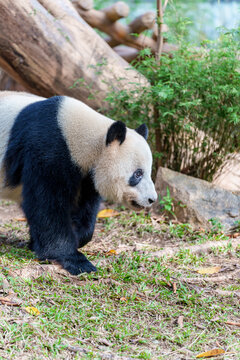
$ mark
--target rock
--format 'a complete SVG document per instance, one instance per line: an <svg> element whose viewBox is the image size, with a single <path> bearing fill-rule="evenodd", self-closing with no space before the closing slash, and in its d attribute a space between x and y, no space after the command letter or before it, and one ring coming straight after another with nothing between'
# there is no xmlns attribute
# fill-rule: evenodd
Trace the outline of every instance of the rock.
<svg viewBox="0 0 240 360"><path fill-rule="evenodd" d="M240 193L240 153L236 153L238 154L233 154L224 162L223 166L219 169L214 176L213 180L213 184L214 184L227 190L229 190Z"/></svg>
<svg viewBox="0 0 240 360"><path fill-rule="evenodd" d="M156 189L161 198L167 195L167 187L170 192L170 196L173 200L173 211L177 219L181 222L203 227L207 229L211 228L211 224L210 219L216 219L220 221L223 226L223 230L228 231L236 226L236 222L240 220L240 194L235 194L206 181L195 178L173 171L169 169L160 167L157 174L156 181ZM154 205L153 210L158 213L160 213L163 206L158 203Z"/></svg>

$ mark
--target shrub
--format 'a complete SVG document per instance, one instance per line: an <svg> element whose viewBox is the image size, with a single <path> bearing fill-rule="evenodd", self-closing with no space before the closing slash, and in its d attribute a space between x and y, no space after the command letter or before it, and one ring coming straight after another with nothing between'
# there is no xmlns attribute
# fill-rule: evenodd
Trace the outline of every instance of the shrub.
<svg viewBox="0 0 240 360"><path fill-rule="evenodd" d="M240 29L223 33L216 42L206 42L199 48L192 48L183 43L172 57L162 56L160 65L155 60L147 48L140 53L141 61L136 61L134 65L149 81L150 87L137 82L135 90L124 90L118 93L111 92L106 99L112 105L108 115L118 120L125 121L130 127L135 127L144 122L150 127L150 140L156 166L165 166L177 171L201 178L211 180L214 173L221 165L226 155L240 149L240 90L239 39Z"/></svg>

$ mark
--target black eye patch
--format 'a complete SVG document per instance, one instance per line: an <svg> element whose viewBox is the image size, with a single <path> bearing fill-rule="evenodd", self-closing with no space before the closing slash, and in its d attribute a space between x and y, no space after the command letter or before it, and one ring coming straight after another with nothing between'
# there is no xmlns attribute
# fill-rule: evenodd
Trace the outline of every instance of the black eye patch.
<svg viewBox="0 0 240 360"><path fill-rule="evenodd" d="M141 169L137 169L130 178L129 181L129 185L132 186L136 186L141 180L143 176L143 170Z"/></svg>

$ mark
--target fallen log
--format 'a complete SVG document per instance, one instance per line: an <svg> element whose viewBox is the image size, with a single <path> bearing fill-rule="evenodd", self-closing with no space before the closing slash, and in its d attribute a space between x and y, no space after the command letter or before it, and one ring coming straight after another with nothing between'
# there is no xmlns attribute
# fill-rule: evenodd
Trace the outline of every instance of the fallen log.
<svg viewBox="0 0 240 360"><path fill-rule="evenodd" d="M7 74L7 73L0 69L0 91L4 90L19 91L26 91L26 90L23 86L18 83Z"/></svg>
<svg viewBox="0 0 240 360"><path fill-rule="evenodd" d="M154 24L153 13L149 12L134 20L130 25L126 26L117 21L113 22L108 17L105 10L98 10L92 9L88 11L81 10L78 6L77 10L81 16L91 27L96 28L110 36L107 40L108 44L112 47L122 44L136 49L141 50L145 48L150 48L153 53L157 52L156 51L156 42L152 37L147 37L140 33L144 30L152 28ZM163 48L163 52L169 53L178 48L174 45L168 44Z"/></svg>
<svg viewBox="0 0 240 360"><path fill-rule="evenodd" d="M83 20L69 0L20 0L12 2L12 0L0 0L0 67L19 83L33 93L48 97L57 94L63 94L76 97L94 108L102 107L107 92L113 87L115 92L130 86L129 83L139 81L145 82L144 78L133 69L129 70L129 65L109 47L101 37Z"/></svg>

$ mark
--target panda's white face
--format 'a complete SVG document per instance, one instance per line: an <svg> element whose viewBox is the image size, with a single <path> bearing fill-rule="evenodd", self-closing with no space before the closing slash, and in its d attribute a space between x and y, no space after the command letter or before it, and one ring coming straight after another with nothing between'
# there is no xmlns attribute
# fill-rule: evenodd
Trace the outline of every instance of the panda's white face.
<svg viewBox="0 0 240 360"><path fill-rule="evenodd" d="M152 158L151 151L146 141L142 135L138 134L135 130L127 129L126 134L122 141L117 138L110 141L100 156L96 168L95 166L94 179L96 188L102 197L112 201L121 203L135 210L151 206L151 205L157 198L157 194L151 178Z"/></svg>

